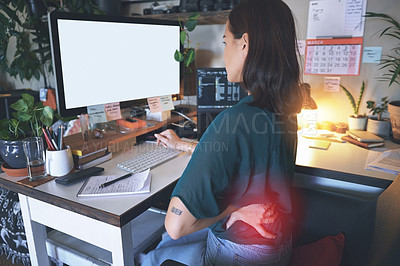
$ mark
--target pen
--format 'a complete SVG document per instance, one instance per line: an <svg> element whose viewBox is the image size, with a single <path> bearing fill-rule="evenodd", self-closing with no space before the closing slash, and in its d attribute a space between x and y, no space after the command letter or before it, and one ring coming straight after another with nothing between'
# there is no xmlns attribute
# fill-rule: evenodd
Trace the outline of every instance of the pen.
<svg viewBox="0 0 400 266"><path fill-rule="evenodd" d="M42 128L43 133L45 137L49 150L53 151L55 150L52 143L49 138L45 129L46 128Z"/></svg>
<svg viewBox="0 0 400 266"><path fill-rule="evenodd" d="M122 180L128 177L132 176L132 173L129 173L120 177L110 181L102 184L102 185L99 186L99 188L103 188L110 185L114 183Z"/></svg>
<svg viewBox="0 0 400 266"><path fill-rule="evenodd" d="M345 143L345 141L334 138L324 137L316 137L302 136L308 139L319 140L323 140L331 142L344 143Z"/></svg>
<svg viewBox="0 0 400 266"><path fill-rule="evenodd" d="M53 146L55 151L59 150L57 145L49 129L46 127L46 131L49 138Z"/></svg>
<svg viewBox="0 0 400 266"><path fill-rule="evenodd" d="M61 151L63 148L63 132L64 134L63 130L63 126L60 125L59 128L59 147Z"/></svg>

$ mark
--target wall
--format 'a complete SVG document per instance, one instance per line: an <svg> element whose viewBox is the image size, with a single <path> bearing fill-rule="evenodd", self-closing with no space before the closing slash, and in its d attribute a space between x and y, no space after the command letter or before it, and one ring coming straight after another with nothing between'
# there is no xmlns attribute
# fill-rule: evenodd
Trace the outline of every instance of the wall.
<svg viewBox="0 0 400 266"><path fill-rule="evenodd" d="M363 79L366 83L366 88L360 109L360 113L368 113L366 106L366 100L379 100L386 95L392 100L400 100L400 87L397 83L388 88L388 82L383 82L377 80L382 72L379 68L378 64L361 64L360 72L360 76L350 76L341 78L341 83L347 87L357 99ZM311 84L312 90L312 96L316 101L318 105L318 120L321 121L347 122L347 118L352 112L351 106L343 92L324 92L323 87L324 76L304 75L303 80ZM196 63L198 67L219 67L224 66L223 59L223 50L222 37L224 33L224 25L214 25L212 26L200 26L195 30L191 39L194 44L199 43L200 47L199 55ZM377 32L387 26L383 21L368 19L365 24L364 39L364 46L368 47L373 46L383 46L382 55L386 54L396 43L393 39L385 38L378 38ZM298 37L302 41L306 38L307 28L309 0L284 0L292 10L297 21ZM367 11L381 13L385 13L400 21L400 1L396 0L369 0L367 3Z"/></svg>
<svg viewBox="0 0 400 266"><path fill-rule="evenodd" d="M388 82L383 82L377 80L381 73L377 64L361 64L360 76L342 77L342 84L349 88L354 95L359 96L357 95L363 79L366 83L366 89L360 110L361 114L367 112L365 101L369 100L378 100L385 96L389 96L390 100L400 100L400 85L394 84L388 89ZM324 121L347 122L347 116L352 114L352 109L345 95L342 91L338 92L323 92L323 76L305 75L303 78L305 82L311 83L312 89L312 95L319 107L318 112L318 121ZM224 33L224 25L212 25L210 26L198 26L195 31L190 35L193 45L200 44L196 63L197 67L224 67L222 37ZM397 43L393 40L388 38L379 38L376 34L379 30L384 28L387 24L381 21L377 20L368 19L365 24L364 41L364 46L383 46L382 54L386 54ZM299 39L306 39L309 0L284 0L292 10L297 20L298 34ZM380 12L386 13L391 16L400 21L400 0L369 0L367 6L367 11ZM128 4L123 4L122 14L128 16L134 13L142 13L143 8L149 8L152 3ZM21 88L30 87L37 90L42 83L34 81L30 83L26 82L22 84L19 80L8 79L12 86L19 89ZM161 1L158 3L170 6L179 4L179 0L173 1ZM54 87L54 77L50 83Z"/></svg>

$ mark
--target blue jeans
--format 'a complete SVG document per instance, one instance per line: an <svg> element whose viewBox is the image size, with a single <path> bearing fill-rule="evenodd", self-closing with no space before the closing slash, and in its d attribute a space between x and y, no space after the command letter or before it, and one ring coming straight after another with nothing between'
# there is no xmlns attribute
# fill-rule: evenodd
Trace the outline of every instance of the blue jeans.
<svg viewBox="0 0 400 266"><path fill-rule="evenodd" d="M156 249L147 254L142 265L147 266L159 265L165 260L170 259L190 266L205 265L266 265L271 266L284 265L288 265L290 261L292 246L291 241L278 247L274 247L263 245L247 245L237 244L227 240L218 238L207 228L188 235L177 240L173 240L169 236L162 240Z"/></svg>

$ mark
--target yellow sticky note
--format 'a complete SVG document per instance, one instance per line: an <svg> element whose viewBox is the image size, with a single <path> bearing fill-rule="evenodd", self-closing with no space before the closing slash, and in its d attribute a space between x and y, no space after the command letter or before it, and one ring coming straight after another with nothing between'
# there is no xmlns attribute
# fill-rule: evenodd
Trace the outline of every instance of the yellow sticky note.
<svg viewBox="0 0 400 266"><path fill-rule="evenodd" d="M318 149L327 150L329 147L331 143L329 142L331 141L317 140L313 140L311 144L310 142L309 148L313 148Z"/></svg>

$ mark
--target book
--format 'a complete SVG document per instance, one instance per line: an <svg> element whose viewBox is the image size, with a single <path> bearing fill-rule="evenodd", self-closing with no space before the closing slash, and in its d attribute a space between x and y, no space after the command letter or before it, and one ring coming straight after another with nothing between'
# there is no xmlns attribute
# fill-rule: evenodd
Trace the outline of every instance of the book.
<svg viewBox="0 0 400 266"><path fill-rule="evenodd" d="M82 186L78 192L76 197L87 197L110 196L131 195L135 194L148 193L150 192L151 176L150 169L149 169L140 173L135 173L131 176L123 179L119 181L105 187L101 187L104 183L109 182L120 177L115 175L109 176L93 176L87 179Z"/></svg>
<svg viewBox="0 0 400 266"><path fill-rule="evenodd" d="M359 141L349 136L344 136L343 135L342 140L346 140L345 141L359 146L365 148L379 147L384 145L384 142L375 142L370 143L364 142Z"/></svg>
<svg viewBox="0 0 400 266"><path fill-rule="evenodd" d="M348 135L354 139L355 139L361 142L370 142L368 143L377 142L384 142L384 139L383 139L372 133L367 131L355 130L349 130L345 133Z"/></svg>
<svg viewBox="0 0 400 266"><path fill-rule="evenodd" d="M108 152L102 156L95 159L91 161L81 164L79 164L75 165L75 168L81 170L83 170L89 168L93 166L97 166L97 165L109 160L112 159L112 153L110 152Z"/></svg>
<svg viewBox="0 0 400 266"><path fill-rule="evenodd" d="M104 156L107 152L107 147L101 149L81 156L75 155L73 155L74 164L77 165L84 164L89 162L97 158Z"/></svg>

